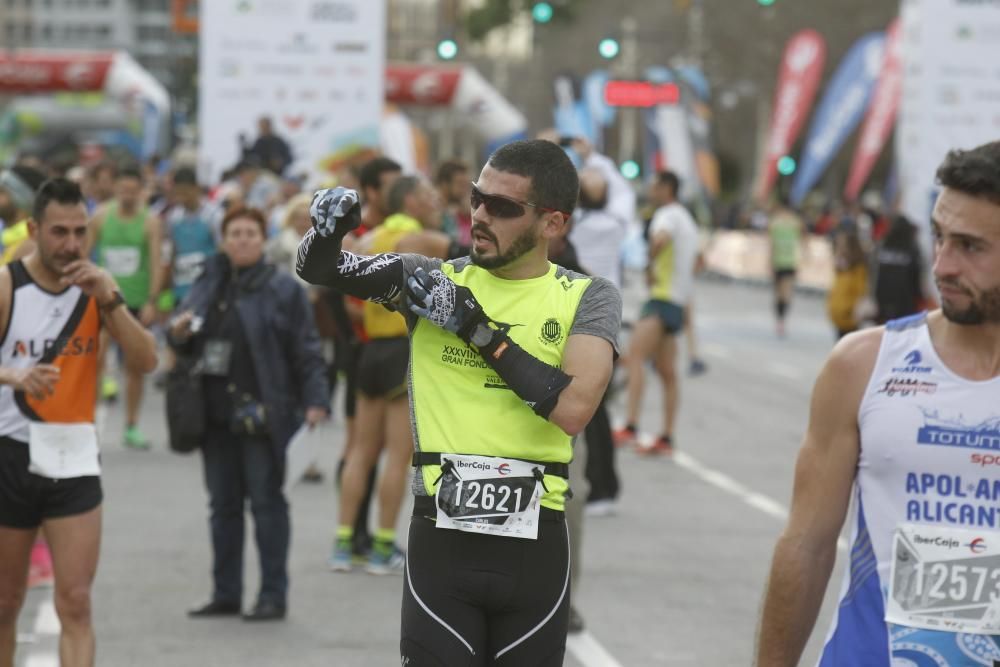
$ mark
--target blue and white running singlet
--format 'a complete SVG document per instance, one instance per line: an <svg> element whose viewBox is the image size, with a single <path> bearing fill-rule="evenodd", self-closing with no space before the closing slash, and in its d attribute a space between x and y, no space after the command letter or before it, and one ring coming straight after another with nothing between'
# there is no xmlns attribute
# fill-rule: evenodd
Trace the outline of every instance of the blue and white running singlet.
<svg viewBox="0 0 1000 667"><path fill-rule="evenodd" d="M859 410L860 452L853 503L851 547L838 610L818 665L822 667L923 667L994 666L1000 659L1000 378L979 382L963 379L946 368L933 348L924 314L887 324L878 358Z"/></svg>

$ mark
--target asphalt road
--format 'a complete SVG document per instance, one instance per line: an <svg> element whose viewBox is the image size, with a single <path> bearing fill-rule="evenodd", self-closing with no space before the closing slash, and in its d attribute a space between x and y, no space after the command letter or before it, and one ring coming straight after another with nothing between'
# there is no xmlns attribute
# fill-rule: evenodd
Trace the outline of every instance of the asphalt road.
<svg viewBox="0 0 1000 667"><path fill-rule="evenodd" d="M710 371L704 377L683 378L675 460L649 459L621 450L618 460L624 487L616 515L586 520L582 580L574 602L587 621L587 633L570 638L567 665L594 667L665 665L750 665L764 577L790 495L793 465L806 421L810 385L834 341L821 298L798 295L792 310L787 340L774 336L768 290L743 285L701 282L695 310L698 345ZM105 523L101 562L94 597L99 664L106 667L216 665L380 666L397 664L398 615L402 578L328 573L325 563L336 518L336 497L331 483L296 486L290 496L293 524L289 618L282 623L249 625L237 620L188 620L184 611L210 591L207 504L199 456L172 455L165 446L162 395L150 386L142 423L156 444L148 453L121 448L121 407L109 406L103 421ZM33 590L21 615L18 666L54 666L58 625L51 607L51 591ZM831 600L839 587L839 566L803 665L813 665L829 623ZM659 388L650 382L639 428L650 437L659 430ZM319 458L328 480L342 445L339 417ZM256 559L251 540L247 546L245 604L251 604L256 587ZM626 293L626 318L634 318L641 298L637 287ZM621 418L621 405L616 401L614 415Z"/></svg>

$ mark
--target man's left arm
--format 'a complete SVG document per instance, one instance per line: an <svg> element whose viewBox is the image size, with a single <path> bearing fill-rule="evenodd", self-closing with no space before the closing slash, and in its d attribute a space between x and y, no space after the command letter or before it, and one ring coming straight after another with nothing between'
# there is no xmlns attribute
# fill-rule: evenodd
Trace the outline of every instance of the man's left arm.
<svg viewBox="0 0 1000 667"><path fill-rule="evenodd" d="M71 263L64 269L64 275L61 281L64 286L77 285L88 296L94 299L100 311L102 322L111 336L121 347L126 366L148 374L156 369L158 363L155 340L152 334L136 320L125 306L113 277L105 270L82 258Z"/></svg>
<svg viewBox="0 0 1000 667"><path fill-rule="evenodd" d="M604 395L611 378L613 367L614 350L610 342L594 335L576 334L568 337L564 353L562 369L572 380L559 395L557 404L548 419L572 436L582 432L594 415Z"/></svg>

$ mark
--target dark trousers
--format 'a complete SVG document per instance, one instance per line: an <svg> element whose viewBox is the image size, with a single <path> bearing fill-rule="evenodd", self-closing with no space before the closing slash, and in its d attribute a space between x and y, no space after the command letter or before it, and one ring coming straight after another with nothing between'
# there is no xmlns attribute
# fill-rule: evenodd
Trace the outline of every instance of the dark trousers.
<svg viewBox="0 0 1000 667"><path fill-rule="evenodd" d="M206 484L210 497L210 522L213 551L213 600L242 603L245 505L248 498L255 525L255 537L261 569L261 584L258 600L286 605L288 582L287 565L290 536L290 524L288 504L282 493L281 471L271 441L265 438L232 435L226 428L210 427L202 450Z"/></svg>
<svg viewBox="0 0 1000 667"><path fill-rule="evenodd" d="M615 451L606 403L606 394L591 420L585 428L584 435L587 452L585 475L590 486L588 501L615 499L619 493L619 481L615 468Z"/></svg>

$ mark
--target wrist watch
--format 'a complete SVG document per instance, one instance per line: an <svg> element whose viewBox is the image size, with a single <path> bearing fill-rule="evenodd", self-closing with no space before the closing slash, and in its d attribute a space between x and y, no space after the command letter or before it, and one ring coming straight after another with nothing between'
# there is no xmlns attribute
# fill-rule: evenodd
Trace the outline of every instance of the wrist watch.
<svg viewBox="0 0 1000 667"><path fill-rule="evenodd" d="M120 291L114 290L111 300L103 304L98 304L98 307L101 312L109 313L119 306L126 304L124 298Z"/></svg>
<svg viewBox="0 0 1000 667"><path fill-rule="evenodd" d="M492 340L495 330L491 328L485 323L479 323L473 330L470 338L470 342L480 348L489 344Z"/></svg>

